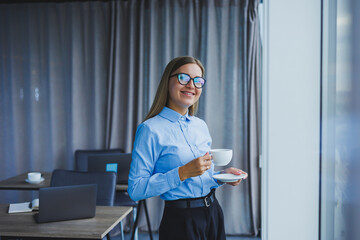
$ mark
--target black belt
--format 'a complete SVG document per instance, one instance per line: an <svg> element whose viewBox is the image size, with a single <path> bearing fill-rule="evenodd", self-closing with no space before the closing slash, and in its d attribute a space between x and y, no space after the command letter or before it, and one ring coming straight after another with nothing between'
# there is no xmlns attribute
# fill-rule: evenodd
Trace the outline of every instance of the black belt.
<svg viewBox="0 0 360 240"><path fill-rule="evenodd" d="M211 206L211 205L215 200L215 190L213 189L207 196L199 198L194 198L175 200L166 200L165 203L165 207L168 208L190 208L207 207Z"/></svg>

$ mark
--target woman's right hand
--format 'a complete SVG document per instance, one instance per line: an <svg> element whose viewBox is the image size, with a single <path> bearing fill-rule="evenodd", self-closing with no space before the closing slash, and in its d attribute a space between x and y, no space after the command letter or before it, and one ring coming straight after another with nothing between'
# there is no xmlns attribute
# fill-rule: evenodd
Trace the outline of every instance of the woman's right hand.
<svg viewBox="0 0 360 240"><path fill-rule="evenodd" d="M179 172L180 180L183 181L187 179L188 178L197 176L201 175L211 167L211 163L212 163L210 154L208 153L204 154L206 155L197 158L184 165L179 168Z"/></svg>

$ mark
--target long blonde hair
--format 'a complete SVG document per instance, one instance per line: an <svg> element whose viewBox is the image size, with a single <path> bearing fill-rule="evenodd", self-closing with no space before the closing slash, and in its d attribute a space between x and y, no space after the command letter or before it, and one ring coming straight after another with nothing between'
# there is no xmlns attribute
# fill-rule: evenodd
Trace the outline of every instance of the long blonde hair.
<svg viewBox="0 0 360 240"><path fill-rule="evenodd" d="M152 105L144 121L155 116L160 113L167 103L168 97L169 79L173 72L182 66L186 64L193 63L197 64L202 70L202 77L205 73L205 70L201 62L197 59L193 57L189 56L184 56L175 58L168 63L164 71L160 82ZM188 112L191 116L197 113L198 105L198 101L189 107Z"/></svg>

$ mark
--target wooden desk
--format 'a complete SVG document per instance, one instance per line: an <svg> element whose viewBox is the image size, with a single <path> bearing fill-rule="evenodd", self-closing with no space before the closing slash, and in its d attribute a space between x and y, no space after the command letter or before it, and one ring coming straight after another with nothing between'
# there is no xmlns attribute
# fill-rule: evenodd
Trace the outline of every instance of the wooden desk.
<svg viewBox="0 0 360 240"><path fill-rule="evenodd" d="M22 174L21 174L11 178L0 181L0 189L11 190L38 190L41 188L49 187L50 185L51 177L51 173L47 172L42 172L42 176L46 179L44 181L38 184L32 184L25 182L25 179L27 179L27 172Z"/></svg>
<svg viewBox="0 0 360 240"><path fill-rule="evenodd" d="M101 239L121 221L125 217L132 211L132 207L118 206L96 206L96 216L93 218L47 223L36 223L34 216L35 212L27 213L7 214L9 204L0 204L0 235L2 240L5 235L7 239L13 239L21 237L37 238L41 237L46 238L59 238L72 239L76 238L87 239Z"/></svg>
<svg viewBox="0 0 360 240"><path fill-rule="evenodd" d="M27 179L27 172L26 172L11 178L0 181L0 189L7 190L38 190L41 188L50 187L51 176L53 174L49 172L42 172L42 176L46 179L44 181L38 184L32 184L25 182L25 179ZM116 187L116 191L127 191L127 189L128 185L117 184Z"/></svg>

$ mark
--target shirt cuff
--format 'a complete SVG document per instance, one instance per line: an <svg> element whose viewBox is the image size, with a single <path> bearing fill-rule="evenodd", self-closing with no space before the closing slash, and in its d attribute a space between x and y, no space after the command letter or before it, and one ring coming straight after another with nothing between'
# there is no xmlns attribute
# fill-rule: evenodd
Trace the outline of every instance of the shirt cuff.
<svg viewBox="0 0 360 240"><path fill-rule="evenodd" d="M181 185L181 181L179 175L179 167L175 168L166 173L167 177L167 180L169 185L171 189L175 188Z"/></svg>

